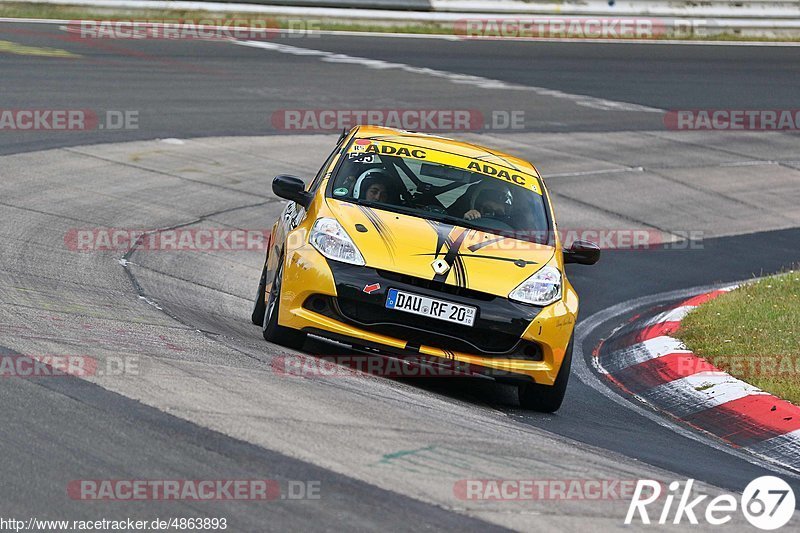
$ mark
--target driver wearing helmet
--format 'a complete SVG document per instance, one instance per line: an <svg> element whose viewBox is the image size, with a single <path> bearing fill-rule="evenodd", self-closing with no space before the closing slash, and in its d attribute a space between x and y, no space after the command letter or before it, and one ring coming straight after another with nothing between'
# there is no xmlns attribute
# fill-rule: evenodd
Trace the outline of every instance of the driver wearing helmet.
<svg viewBox="0 0 800 533"><path fill-rule="evenodd" d="M353 191L353 197L359 200L365 200L369 202L392 203L392 199L394 195L393 191L391 178L381 169L372 169L363 174L358 180Z"/></svg>
<svg viewBox="0 0 800 533"><path fill-rule="evenodd" d="M389 196L389 191L386 183L385 183L379 179L373 179L369 184L364 195L364 199L371 202L379 202L384 203L388 202Z"/></svg>
<svg viewBox="0 0 800 533"><path fill-rule="evenodd" d="M473 220L485 217L500 219L506 219L511 215L512 199L511 192L505 188L486 188L479 192L475 201L473 208L464 213L463 218L467 220Z"/></svg>

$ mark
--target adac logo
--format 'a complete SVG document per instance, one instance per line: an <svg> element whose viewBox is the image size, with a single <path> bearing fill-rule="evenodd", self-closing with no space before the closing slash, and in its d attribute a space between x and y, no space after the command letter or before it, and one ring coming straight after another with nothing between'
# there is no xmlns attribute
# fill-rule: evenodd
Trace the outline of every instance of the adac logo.
<svg viewBox="0 0 800 533"><path fill-rule="evenodd" d="M467 169L498 178L511 182L521 186L527 186L527 180L522 175L514 173L510 173L507 171L485 163L481 163L473 161L469 163Z"/></svg>
<svg viewBox="0 0 800 533"><path fill-rule="evenodd" d="M416 159L426 159L427 155L425 150L406 147L405 146L383 143L379 145L373 144L368 145L364 150L365 153L370 154L375 154L396 156L405 157L412 157Z"/></svg>

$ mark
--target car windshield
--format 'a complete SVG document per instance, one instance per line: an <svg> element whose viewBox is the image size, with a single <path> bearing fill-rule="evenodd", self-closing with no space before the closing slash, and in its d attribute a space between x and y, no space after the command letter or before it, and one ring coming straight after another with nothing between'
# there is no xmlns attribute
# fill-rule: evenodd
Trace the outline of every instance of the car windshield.
<svg viewBox="0 0 800 533"><path fill-rule="evenodd" d="M381 141L368 141L360 139L351 145L331 184L329 196L338 200L349 201L424 218L540 243L548 243L549 224L540 182L535 176L513 168L434 150Z"/></svg>

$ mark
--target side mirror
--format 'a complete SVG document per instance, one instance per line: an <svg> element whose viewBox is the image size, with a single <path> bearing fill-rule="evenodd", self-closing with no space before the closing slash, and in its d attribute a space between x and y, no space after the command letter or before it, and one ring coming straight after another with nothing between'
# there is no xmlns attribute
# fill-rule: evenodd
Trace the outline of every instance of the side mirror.
<svg viewBox="0 0 800 533"><path fill-rule="evenodd" d="M587 265L593 265L599 261L601 252L599 246L592 242L579 240L575 240L569 249L564 249L564 263L573 263Z"/></svg>
<svg viewBox="0 0 800 533"><path fill-rule="evenodd" d="M296 177L287 175L280 175L275 177L272 183L272 189L275 194L280 197L297 203L307 210L313 198L312 194L306 192L304 182L300 179Z"/></svg>

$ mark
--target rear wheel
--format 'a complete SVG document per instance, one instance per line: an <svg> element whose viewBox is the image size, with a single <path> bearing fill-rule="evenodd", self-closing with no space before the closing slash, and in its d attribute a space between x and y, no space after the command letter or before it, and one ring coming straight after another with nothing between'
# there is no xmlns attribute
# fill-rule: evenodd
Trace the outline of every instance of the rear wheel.
<svg viewBox="0 0 800 533"><path fill-rule="evenodd" d="M532 383L520 385L518 389L520 406L524 408L540 412L551 413L557 411L560 407L563 401L565 395L570 373L572 354L572 342L570 342L553 386Z"/></svg>
<svg viewBox="0 0 800 533"><path fill-rule="evenodd" d="M278 268L270 291L266 300L262 326L262 332L264 339L270 342L293 348L300 348L304 342L306 334L303 332L282 326L278 324L278 320L283 271L283 257L278 261Z"/></svg>

